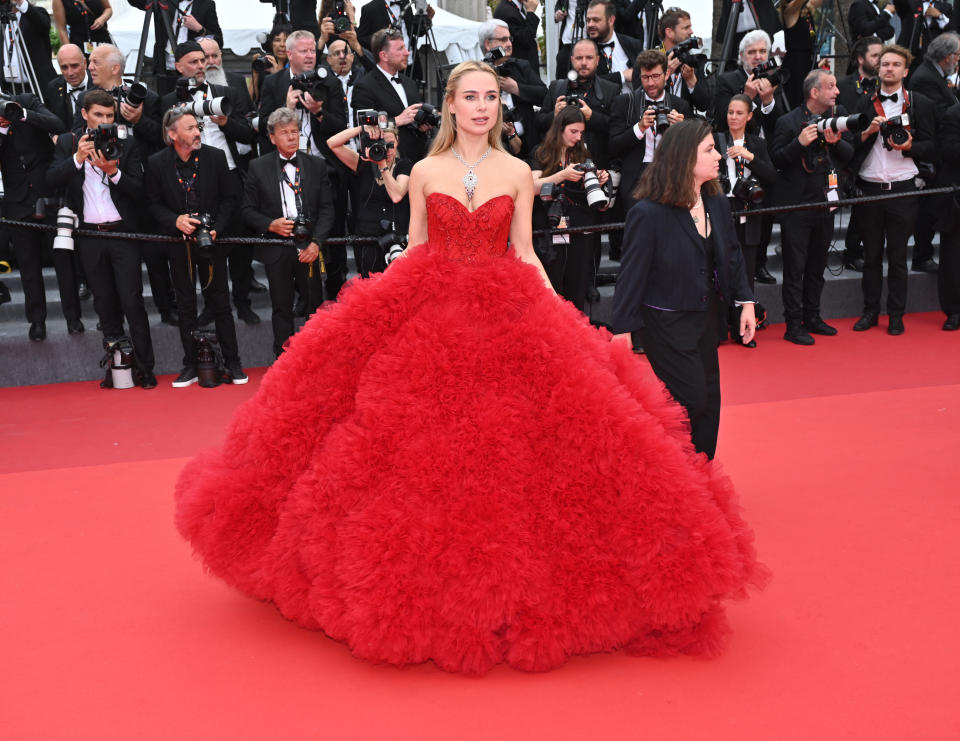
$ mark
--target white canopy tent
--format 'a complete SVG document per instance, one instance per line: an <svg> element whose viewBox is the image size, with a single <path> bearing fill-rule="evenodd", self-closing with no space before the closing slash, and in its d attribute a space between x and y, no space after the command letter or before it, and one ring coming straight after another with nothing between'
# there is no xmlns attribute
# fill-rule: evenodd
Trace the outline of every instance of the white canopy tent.
<svg viewBox="0 0 960 741"><path fill-rule="evenodd" d="M269 31L275 11L273 5L255 0L227 0L218 3L218 15L224 38L224 46L238 56L243 56L260 46L256 38L259 33ZM479 23L460 17L437 7L433 21L433 32L439 50L445 53L450 64L469 59L481 58L477 34ZM144 12L134 8L125 2L115 2L113 16L107 25L117 45L127 56L128 72L134 68L144 20ZM151 26L146 50L148 55L153 52L153 30Z"/></svg>

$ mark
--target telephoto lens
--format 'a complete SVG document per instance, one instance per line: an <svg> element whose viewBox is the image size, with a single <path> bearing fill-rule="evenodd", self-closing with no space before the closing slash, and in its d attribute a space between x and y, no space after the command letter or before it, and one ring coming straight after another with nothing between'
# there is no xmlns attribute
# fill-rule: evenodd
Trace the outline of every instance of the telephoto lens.
<svg viewBox="0 0 960 741"><path fill-rule="evenodd" d="M135 107L143 103L147 95L147 87L145 83L141 82L135 82L126 89L125 97L128 104Z"/></svg>

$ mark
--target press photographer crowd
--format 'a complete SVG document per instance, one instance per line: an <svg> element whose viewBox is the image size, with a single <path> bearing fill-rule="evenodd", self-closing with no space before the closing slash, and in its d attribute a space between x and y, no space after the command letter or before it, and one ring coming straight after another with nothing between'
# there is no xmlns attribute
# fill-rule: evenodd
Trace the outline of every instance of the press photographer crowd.
<svg viewBox="0 0 960 741"><path fill-rule="evenodd" d="M301 318L337 297L353 266L360 281L385 269L404 252L409 216L407 192L411 168L428 153L441 116L430 76L446 69L435 64L434 9L423 0L371 0L358 9L345 0L281 0L246 74L224 70L222 29L214 0L131 1L153 25L154 48L121 49L112 44L110 0L53 0L51 13L27 0L0 0L4 42L0 102L0 260L20 272L29 340L43 343L48 332L43 267L54 266L66 330L76 335L93 322L103 338L104 357L77 360L106 367L102 387L156 386L154 349L142 278L144 263L159 322L178 327L184 357L173 387L246 383L234 319L257 325L250 294L269 292L274 354L279 357ZM724 41L718 59L709 57L689 12L641 0L558 0L546 9L535 0L502 0L479 30L479 49L501 78L502 147L529 163L537 196L534 212L538 254L555 289L582 311L600 299L596 284L603 243L619 262L624 221L638 183L668 127L693 116L705 117L714 128L722 190L728 196L751 283L777 283L766 264L771 235L779 223L785 339L801 346L838 331L821 317L821 295L837 218L849 215L842 265L861 276L863 307L854 332L877 326L884 312L889 335L903 334L909 270L936 273L944 330L960 330L960 207L954 193L918 196L920 190L960 184L960 103L957 96L960 8L941 2L854 0L846 18L827 14L820 0L725 2L714 36ZM543 81L547 64L537 38L545 19L557 33L556 79ZM844 28L850 54L824 61L824 41L838 24ZM717 329L717 340L744 344L735 309ZM822 204L820 207L750 215L760 207ZM862 200L848 209L831 208L831 201L871 196L896 196ZM786 50L780 62L770 39L782 29ZM884 260L888 268L885 305L881 303ZM0 282L0 304L10 300L9 287ZM136 74L125 74L130 53L136 58ZM61 42L54 61L50 28Z"/></svg>

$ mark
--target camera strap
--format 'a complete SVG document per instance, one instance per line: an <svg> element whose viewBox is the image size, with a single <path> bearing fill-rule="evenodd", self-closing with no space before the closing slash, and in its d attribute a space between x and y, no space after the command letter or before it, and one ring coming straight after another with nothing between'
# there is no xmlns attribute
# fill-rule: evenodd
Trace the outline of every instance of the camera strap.
<svg viewBox="0 0 960 741"><path fill-rule="evenodd" d="M280 172L282 181L288 186L294 195L298 215L303 215L302 192L302 188L300 176L300 169L298 165L294 165L295 169L295 176L292 182L287 175L285 169L286 162L281 162Z"/></svg>
<svg viewBox="0 0 960 741"><path fill-rule="evenodd" d="M190 205L190 197L198 179L199 169L198 155L194 153L190 160L186 163L190 165L191 174L186 181L183 177L180 169L175 163L175 171L178 182L183 190L185 207L185 213L193 212Z"/></svg>
<svg viewBox="0 0 960 741"><path fill-rule="evenodd" d="M909 115L910 103L908 92L905 87L901 87L901 92L903 97L903 101L900 115L907 114ZM879 116L887 117L879 97L879 91L873 95L872 102L875 110ZM902 127L909 131L912 129L909 123Z"/></svg>

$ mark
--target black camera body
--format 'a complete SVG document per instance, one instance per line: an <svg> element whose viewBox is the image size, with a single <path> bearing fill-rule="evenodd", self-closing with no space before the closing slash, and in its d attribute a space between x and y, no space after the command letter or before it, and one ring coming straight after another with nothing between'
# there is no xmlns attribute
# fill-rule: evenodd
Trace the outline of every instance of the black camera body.
<svg viewBox="0 0 960 741"><path fill-rule="evenodd" d="M120 141L128 138L128 129L125 125L113 123L114 124L101 124L92 129L87 129L86 133L93 142L95 150L101 154L108 160L118 160L120 153Z"/></svg>
<svg viewBox="0 0 960 741"><path fill-rule="evenodd" d="M335 0L329 16L333 22L335 34L342 34L350 30L352 24L347 13L344 0Z"/></svg>
<svg viewBox="0 0 960 741"><path fill-rule="evenodd" d="M406 236L399 233L395 230L393 222L389 220L381 220L380 225L384 232L377 240L378 247L383 251L387 266L400 255L407 247L407 241Z"/></svg>
<svg viewBox="0 0 960 741"><path fill-rule="evenodd" d="M389 121L389 117L386 111L379 111L372 109L365 109L356 111L356 126L375 126L384 129L388 126Z"/></svg>
<svg viewBox="0 0 960 741"><path fill-rule="evenodd" d="M202 250L209 250L213 248L214 244L214 240L211 232L214 226L214 221L211 215L207 213L192 214L192 216L201 222L196 227L192 236L198 248Z"/></svg>
<svg viewBox="0 0 960 741"><path fill-rule="evenodd" d="M696 36L692 36L687 39L674 45L671 49L669 53L676 58L683 64L694 68L704 56L694 52L703 48L703 42L701 38Z"/></svg>
<svg viewBox="0 0 960 741"><path fill-rule="evenodd" d="M129 85L122 85L114 87L109 91L114 98L119 102L124 102L133 107L141 105L146 100L148 87L142 82L137 82Z"/></svg>
<svg viewBox="0 0 960 741"><path fill-rule="evenodd" d="M604 187L600 185L596 166L591 159L587 159L582 163L574 164L574 169L585 174L582 181L587 204L592 208L599 210L605 210L610 202Z"/></svg>
<svg viewBox="0 0 960 741"><path fill-rule="evenodd" d="M262 75L263 73L272 68L272 65L266 54L259 54L253 57L251 65L253 70Z"/></svg>
<svg viewBox="0 0 960 741"><path fill-rule="evenodd" d="M733 186L730 193L735 197L746 203L758 203L764 200L766 194L764 189L757 179L752 175L745 178L739 178Z"/></svg>
<svg viewBox="0 0 960 741"><path fill-rule="evenodd" d="M361 133L360 140L361 150L366 158L374 162L383 162L387 157L389 150L394 148L394 142L387 142L380 138L374 139L365 131Z"/></svg>
<svg viewBox="0 0 960 741"><path fill-rule="evenodd" d="M305 216L298 214L293 220L293 224L292 239L297 250L300 252L308 246L312 239L312 233L310 225Z"/></svg>
<svg viewBox="0 0 960 741"><path fill-rule="evenodd" d="M663 101L656 102L648 101L645 110L653 109L655 116L655 122L654 127L657 135L661 135L670 127L670 122L668 117L670 110Z"/></svg>
<svg viewBox="0 0 960 741"><path fill-rule="evenodd" d="M428 103L422 103L420 107L415 114L413 123L416 127L425 124L435 128L440 126L441 120L441 115L434 106Z"/></svg>
<svg viewBox="0 0 960 741"><path fill-rule="evenodd" d="M495 66L496 62L506 56L506 51L502 46L498 46L485 53L482 61L488 65Z"/></svg>
<svg viewBox="0 0 960 741"><path fill-rule="evenodd" d="M782 79L782 75L780 67L774 59L770 59L753 68L752 73L755 80L767 79L773 86L780 86Z"/></svg>
<svg viewBox="0 0 960 741"><path fill-rule="evenodd" d="M11 123L21 121L24 117L24 109L13 97L5 93L0 93L0 116Z"/></svg>
<svg viewBox="0 0 960 741"><path fill-rule="evenodd" d="M882 139L884 147L888 150L892 150L895 143L898 146L902 146L909 140L910 134L905 127L910 125L908 114L905 113L900 115L890 118L880 124L879 129L879 133Z"/></svg>
<svg viewBox="0 0 960 741"><path fill-rule="evenodd" d="M327 75L326 71L323 67L318 69L310 70L292 76L290 83L291 88L309 94L316 102L325 102L328 95L328 89L324 79Z"/></svg>

